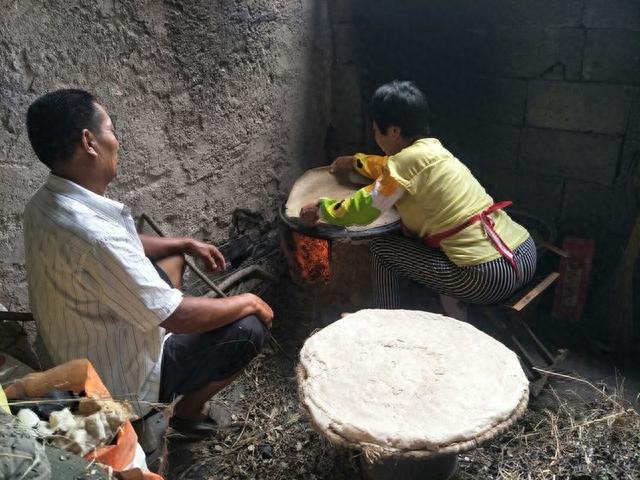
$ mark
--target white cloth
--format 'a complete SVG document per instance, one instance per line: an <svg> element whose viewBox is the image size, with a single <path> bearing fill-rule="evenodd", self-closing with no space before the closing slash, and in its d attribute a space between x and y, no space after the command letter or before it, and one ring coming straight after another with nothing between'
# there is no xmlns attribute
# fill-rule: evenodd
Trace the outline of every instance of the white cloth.
<svg viewBox="0 0 640 480"><path fill-rule="evenodd" d="M27 275L31 308L38 325L39 334L52 361L58 364L77 358L89 359L114 398L130 399L140 415L150 409L146 404L138 404L135 399L151 402L158 400L162 348L165 331L158 325L172 314L182 300L182 292L168 286L159 276L150 260L146 257L129 210L122 204L96 194L66 179L50 174L44 186L39 189L27 205L23 221Z"/></svg>

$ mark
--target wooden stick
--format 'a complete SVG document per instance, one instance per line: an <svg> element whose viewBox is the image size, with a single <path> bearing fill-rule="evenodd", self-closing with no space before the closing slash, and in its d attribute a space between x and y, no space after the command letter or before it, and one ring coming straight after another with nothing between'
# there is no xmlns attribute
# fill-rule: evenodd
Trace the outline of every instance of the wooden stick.
<svg viewBox="0 0 640 480"><path fill-rule="evenodd" d="M535 298L539 295L545 290L559 277L559 273L554 272L550 274L530 291L521 299L517 303L511 307L514 310L519 312L523 309Z"/></svg>
<svg viewBox="0 0 640 480"><path fill-rule="evenodd" d="M540 241L539 244L540 246L545 248L555 253L560 256L565 258L569 258L570 254L566 251L559 248L552 244L545 241Z"/></svg>

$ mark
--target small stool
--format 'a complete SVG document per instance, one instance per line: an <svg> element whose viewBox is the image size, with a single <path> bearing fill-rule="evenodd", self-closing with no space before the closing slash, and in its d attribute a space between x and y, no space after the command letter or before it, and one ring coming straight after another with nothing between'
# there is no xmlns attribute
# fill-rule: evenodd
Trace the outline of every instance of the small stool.
<svg viewBox="0 0 640 480"><path fill-rule="evenodd" d="M567 353L566 349L551 350L534 332L525 319L525 311L537 302L559 278L559 273L543 268L539 263L537 275L508 298L496 305L469 305L447 296L440 294L440 302L447 316L463 321L468 321L506 345L518 355L527 376L532 383L531 388L532 395L537 396L548 380L548 375L539 370L552 371L563 361ZM538 259L546 250L560 257L569 257L568 253L547 242L538 241Z"/></svg>
<svg viewBox="0 0 640 480"><path fill-rule="evenodd" d="M397 310L364 310L346 316L308 338L301 351L297 374L301 404L308 414L314 428L335 444L363 451L361 463L364 478L370 480L400 479L447 480L456 472L457 454L474 448L505 430L526 410L529 395L528 382L515 354L497 341L469 324L428 312Z"/></svg>

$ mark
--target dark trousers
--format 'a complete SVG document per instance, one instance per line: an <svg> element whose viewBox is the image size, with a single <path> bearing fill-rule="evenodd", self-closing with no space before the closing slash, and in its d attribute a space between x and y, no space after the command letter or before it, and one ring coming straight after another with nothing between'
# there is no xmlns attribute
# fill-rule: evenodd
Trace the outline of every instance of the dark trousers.
<svg viewBox="0 0 640 480"><path fill-rule="evenodd" d="M268 330L256 316L250 315L218 329L199 334L173 334L165 340L161 368L161 379L159 399L162 403L171 401L175 396L189 394L202 388L212 381L226 380L245 367L261 350L268 337ZM171 286L171 281L161 268L154 264L161 278Z"/></svg>
<svg viewBox="0 0 640 480"><path fill-rule="evenodd" d="M193 392L205 387L208 383L227 379L245 367L261 350L268 337L268 330L256 316L251 315L223 327L200 334L173 334L165 341L161 369L161 381L159 398L160 402L170 402L174 396Z"/></svg>

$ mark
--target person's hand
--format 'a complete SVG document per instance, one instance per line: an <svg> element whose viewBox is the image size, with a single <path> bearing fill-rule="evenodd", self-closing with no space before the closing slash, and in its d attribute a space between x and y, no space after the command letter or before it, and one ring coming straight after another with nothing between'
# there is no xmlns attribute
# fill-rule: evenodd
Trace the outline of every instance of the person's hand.
<svg viewBox="0 0 640 480"><path fill-rule="evenodd" d="M300 218L303 224L310 227L314 226L318 223L320 219L319 214L319 207L318 202L315 202L304 205L301 209L300 212Z"/></svg>
<svg viewBox="0 0 640 480"><path fill-rule="evenodd" d="M267 328L271 328L274 314L270 306L259 297L250 293L246 293L248 294L244 294L251 303L255 314L259 319Z"/></svg>
<svg viewBox="0 0 640 480"><path fill-rule="evenodd" d="M224 271L226 268L226 262L221 252L214 246L197 240L191 239L188 244L187 249L187 253L195 257L202 259L207 270L211 272L218 271Z"/></svg>
<svg viewBox="0 0 640 480"><path fill-rule="evenodd" d="M10 400L14 399L18 399L27 397L25 387L21 379L16 379L10 385L5 385L4 390L6 397Z"/></svg>
<svg viewBox="0 0 640 480"><path fill-rule="evenodd" d="M330 172L335 174L341 172L349 171L353 169L353 165L354 157L353 155L349 155L345 156L340 156L335 159L330 166Z"/></svg>

